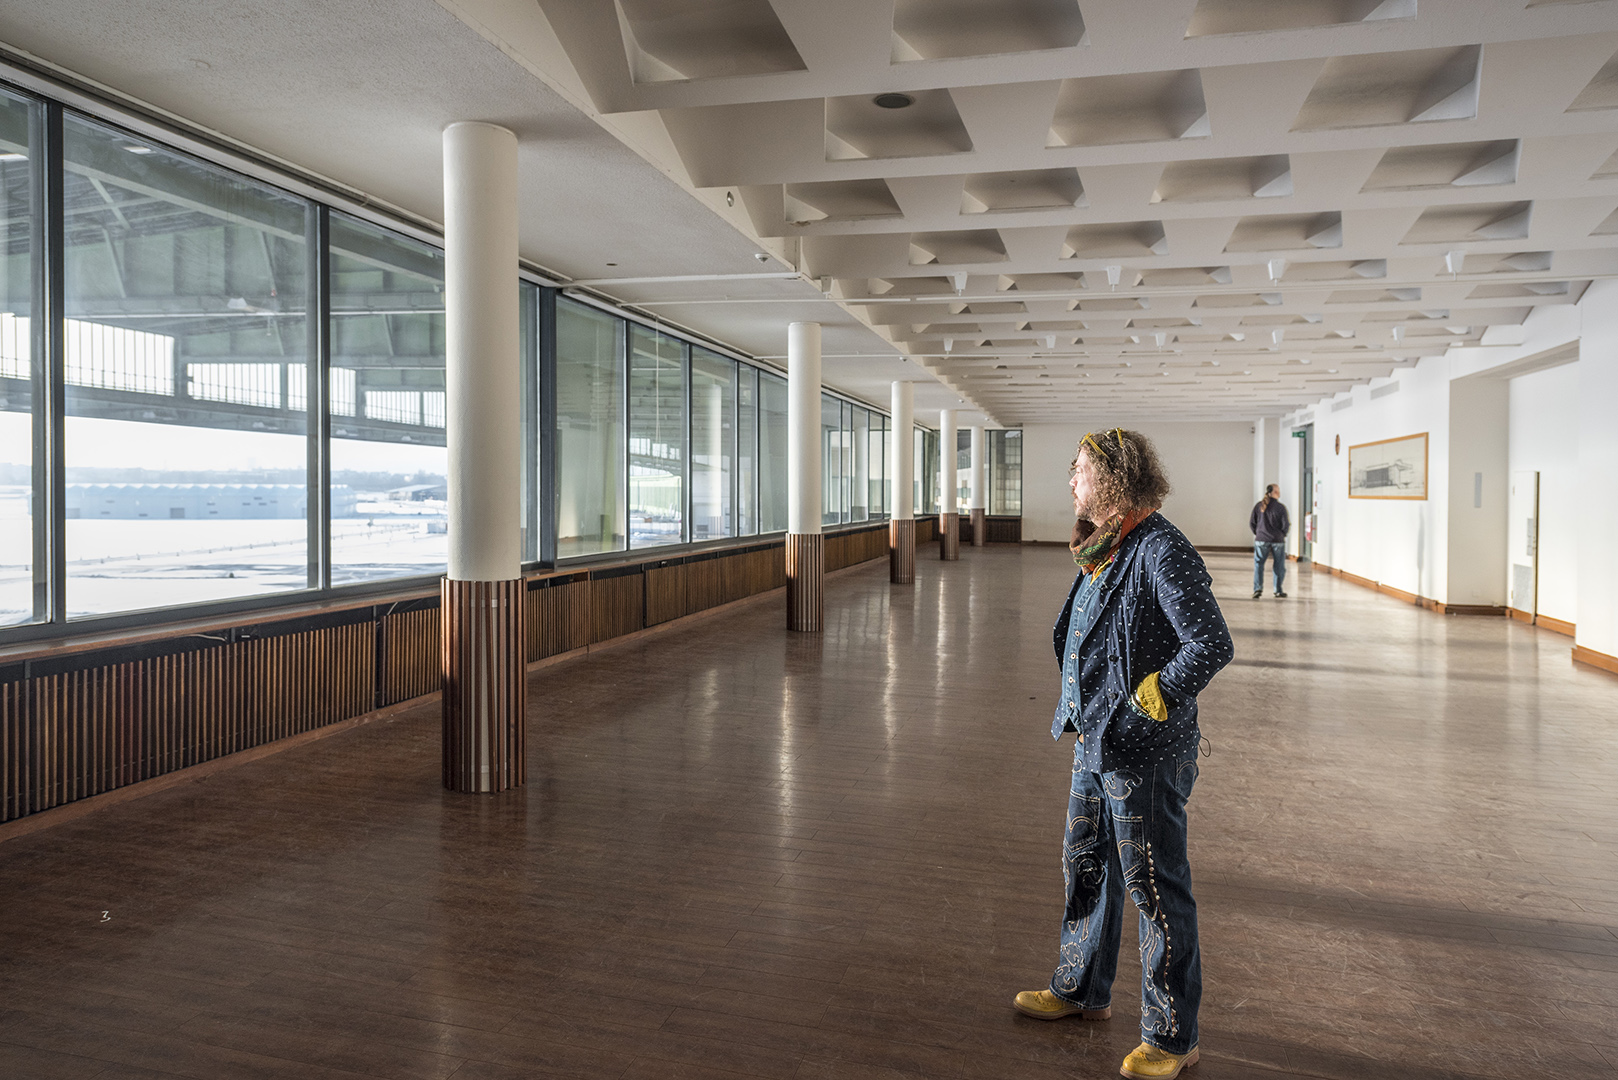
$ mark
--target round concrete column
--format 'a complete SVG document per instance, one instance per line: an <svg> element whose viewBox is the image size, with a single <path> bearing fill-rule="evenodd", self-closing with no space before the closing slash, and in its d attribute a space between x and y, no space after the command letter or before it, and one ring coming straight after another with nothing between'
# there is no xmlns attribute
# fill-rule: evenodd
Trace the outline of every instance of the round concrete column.
<svg viewBox="0 0 1618 1080"><path fill-rule="evenodd" d="M823 623L824 554L822 534L822 488L820 430L821 389L821 327L819 323L796 322L789 325L788 358L788 516L785 557L787 581L787 624L790 631L819 632Z"/></svg>
<svg viewBox="0 0 1618 1080"><path fill-rule="evenodd" d="M521 576L521 441L517 259L517 140L512 131L487 123L463 122L450 125L443 133L445 211L446 437L448 453L449 571L442 584L440 621L443 641L443 783L454 791L495 792L524 782L524 725L523 582Z"/></svg>
<svg viewBox="0 0 1618 1080"><path fill-rule="evenodd" d="M914 583L916 542L915 533L913 481L914 465L913 432L913 410L914 388L913 383L894 381L891 387L891 423L889 458L892 464L889 471L893 487L890 520L890 581L899 584Z"/></svg>
<svg viewBox="0 0 1618 1080"><path fill-rule="evenodd" d="M939 445L940 464L939 469L940 501L939 513L940 555L942 560L953 561L959 558L958 473L957 462L957 423L955 409L943 409L940 414Z"/></svg>
<svg viewBox="0 0 1618 1080"><path fill-rule="evenodd" d="M980 424L970 427L970 492L969 505L973 547L982 547L985 542L985 528L987 485L986 462L986 435L984 426Z"/></svg>

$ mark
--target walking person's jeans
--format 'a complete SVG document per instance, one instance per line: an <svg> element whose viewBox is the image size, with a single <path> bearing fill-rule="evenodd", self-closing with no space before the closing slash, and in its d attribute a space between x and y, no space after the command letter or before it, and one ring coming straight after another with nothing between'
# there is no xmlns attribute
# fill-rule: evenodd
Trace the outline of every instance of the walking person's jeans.
<svg viewBox="0 0 1618 1080"><path fill-rule="evenodd" d="M1197 1019L1202 987L1196 911L1187 856L1186 804L1197 775L1196 746L1147 770L1097 773L1074 769L1064 846L1063 866L1067 892L1058 963L1049 988L1058 998L1088 1010L1109 1006L1120 946L1124 889L1139 910L1142 987L1141 1029L1143 1042L1180 1055L1198 1043Z"/></svg>
<svg viewBox="0 0 1618 1080"><path fill-rule="evenodd" d="M1275 592L1282 592L1286 569L1286 545L1284 541L1276 542L1254 541L1254 573L1253 588L1255 592L1261 592L1263 588L1263 577L1266 554L1273 558L1273 568Z"/></svg>

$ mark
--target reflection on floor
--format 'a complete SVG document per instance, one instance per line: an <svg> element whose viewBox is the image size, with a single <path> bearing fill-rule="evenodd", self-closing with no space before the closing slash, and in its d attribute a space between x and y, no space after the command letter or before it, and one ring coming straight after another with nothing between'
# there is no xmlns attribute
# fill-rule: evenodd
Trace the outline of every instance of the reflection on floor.
<svg viewBox="0 0 1618 1080"><path fill-rule="evenodd" d="M1061 548L985 547L951 564L920 558L915 587L891 587L880 563L829 580L825 638L787 634L775 599L540 671L533 679L530 786L493 799L440 792L436 709L430 707L4 844L0 858L0 1072L8 1077L752 1077L845 1079L1110 1077L1137 1037L1131 926L1111 1023L1032 1022L1009 1009L1014 991L1044 985L1054 959L1069 748L1047 737L1056 677L1048 630L1073 568ZM1442 617L1324 577L1294 574L1290 600L1249 600L1249 560L1210 556L1239 655L1202 702L1211 751L1191 806L1207 982L1198 1077L1618 1077L1618 679L1569 663L1568 640L1500 619Z"/></svg>

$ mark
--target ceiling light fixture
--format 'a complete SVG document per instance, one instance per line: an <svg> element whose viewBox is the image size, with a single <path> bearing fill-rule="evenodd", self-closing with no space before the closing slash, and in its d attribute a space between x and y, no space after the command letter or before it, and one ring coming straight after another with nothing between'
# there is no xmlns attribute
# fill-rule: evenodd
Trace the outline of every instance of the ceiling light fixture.
<svg viewBox="0 0 1618 1080"><path fill-rule="evenodd" d="M1451 273L1452 277L1458 276L1458 274L1463 265L1464 256L1464 252L1459 250L1453 250L1445 253L1444 259L1447 271Z"/></svg>
<svg viewBox="0 0 1618 1080"><path fill-rule="evenodd" d="M1105 267L1106 276L1110 287L1115 290L1121 281L1122 266L1118 265L1110 265Z"/></svg>
<svg viewBox="0 0 1618 1080"><path fill-rule="evenodd" d="M963 294L968 280L968 274L963 271L952 274L953 282L957 295Z"/></svg>
<svg viewBox="0 0 1618 1080"><path fill-rule="evenodd" d="M954 339L950 337L946 337L944 340L944 350L946 354L951 353L954 343Z"/></svg>
<svg viewBox="0 0 1618 1080"><path fill-rule="evenodd" d="M1285 259L1278 258L1268 260L1267 266L1269 278L1271 282L1279 282L1281 279L1287 264Z"/></svg>
<svg viewBox="0 0 1618 1080"><path fill-rule="evenodd" d="M882 109L895 110L906 108L914 104L915 98L908 94L896 92L877 94L872 100L873 104Z"/></svg>

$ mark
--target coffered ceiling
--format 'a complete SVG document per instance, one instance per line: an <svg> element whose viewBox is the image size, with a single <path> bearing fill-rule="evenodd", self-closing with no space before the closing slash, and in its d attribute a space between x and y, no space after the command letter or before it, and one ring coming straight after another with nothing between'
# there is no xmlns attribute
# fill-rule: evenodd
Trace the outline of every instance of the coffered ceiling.
<svg viewBox="0 0 1618 1080"><path fill-rule="evenodd" d="M892 379L917 380L917 414L930 420L947 404L1006 425L1085 417L1209 419L1277 415L1449 348L1510 342L1534 308L1575 303L1592 279L1618 274L1618 0L262 0L249 8L171 0L9 0L0 11L0 43L430 220L442 215L440 130L454 119L485 119L512 127L521 139L521 253L569 281L778 363L792 319L826 323L826 382L880 404Z"/></svg>
<svg viewBox="0 0 1618 1080"><path fill-rule="evenodd" d="M1446 349L1509 343L1534 307L1575 303L1593 278L1618 273L1618 0L537 0L441 0L891 344L1002 424L1085 415L1199 418L1280 414ZM680 317L740 300L711 285L620 284L620 295Z"/></svg>

